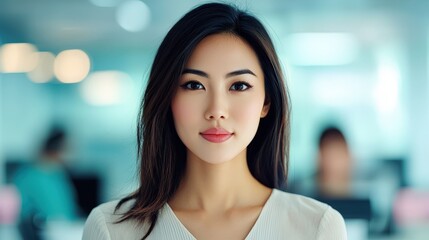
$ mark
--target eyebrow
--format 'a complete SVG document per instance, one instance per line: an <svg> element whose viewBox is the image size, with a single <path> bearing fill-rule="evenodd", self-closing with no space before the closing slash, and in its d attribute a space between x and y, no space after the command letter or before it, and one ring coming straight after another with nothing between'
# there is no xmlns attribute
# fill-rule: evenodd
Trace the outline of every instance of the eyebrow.
<svg viewBox="0 0 429 240"><path fill-rule="evenodd" d="M252 70L246 69L242 69L240 70L234 71L227 74L226 77L231 77L244 74L250 74L256 77L256 74L251 71Z"/></svg>
<svg viewBox="0 0 429 240"><path fill-rule="evenodd" d="M197 75L207 78L210 76L208 74L200 70L186 68L186 69L183 70L182 75L185 74L193 74Z"/></svg>
<svg viewBox="0 0 429 240"><path fill-rule="evenodd" d="M240 69L226 74L226 76L227 78L240 75L246 74L250 74L256 77L256 74L251 71L252 70L246 69ZM198 75L203 77L208 78L209 76L206 72L199 70L186 68L186 69L183 70L182 74L193 74Z"/></svg>

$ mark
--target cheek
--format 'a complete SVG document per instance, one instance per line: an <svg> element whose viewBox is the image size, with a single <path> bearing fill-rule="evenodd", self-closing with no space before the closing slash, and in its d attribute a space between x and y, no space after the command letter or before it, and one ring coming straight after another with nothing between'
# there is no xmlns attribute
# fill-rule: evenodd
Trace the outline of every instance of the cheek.
<svg viewBox="0 0 429 240"><path fill-rule="evenodd" d="M258 126L258 124L260 120L262 108L263 106L263 100L261 100L257 98L251 98L239 103L241 104L236 104L233 111L232 111L234 114L234 118L242 124L245 125L253 125L256 129Z"/></svg>
<svg viewBox="0 0 429 240"><path fill-rule="evenodd" d="M179 94L179 95L174 98L173 99L171 106L172 106L173 119L177 128L179 126L183 126L187 124L192 124L193 120L197 114L196 113L198 106L196 105L196 101L185 97Z"/></svg>
<svg viewBox="0 0 429 240"><path fill-rule="evenodd" d="M263 96L258 96L263 94L254 94L240 100L240 102L235 106L236 110L235 111L240 113L243 117L249 117L253 116L253 119L256 115L259 120L263 106Z"/></svg>

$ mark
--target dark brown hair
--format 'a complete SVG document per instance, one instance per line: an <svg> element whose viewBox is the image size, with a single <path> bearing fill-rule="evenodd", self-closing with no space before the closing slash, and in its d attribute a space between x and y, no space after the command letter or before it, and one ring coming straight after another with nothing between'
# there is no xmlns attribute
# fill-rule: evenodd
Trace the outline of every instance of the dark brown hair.
<svg viewBox="0 0 429 240"><path fill-rule="evenodd" d="M321 148L329 143L334 141L338 141L342 142L347 145L347 142L345 137L343 133L338 127L334 126L329 126L325 128L324 128L320 134L319 139L319 148Z"/></svg>
<svg viewBox="0 0 429 240"><path fill-rule="evenodd" d="M174 125L171 108L172 99L178 87L178 81L186 64L194 49L201 40L210 35L222 33L230 33L246 41L256 53L265 77L266 103L270 103L270 110L265 118L261 119L256 135L247 148L248 164L251 172L256 179L266 186L272 188L279 188L286 182L289 150L289 100L280 64L273 45L268 33L259 20L247 13L227 4L217 3L209 3L197 7L186 14L171 28L159 47L152 66L146 90L141 105L138 120L137 140L140 165L140 186L135 192L124 198L117 204L116 211L124 203L130 200L135 200L132 206L123 216L119 222L131 219L150 223L150 227L143 239L149 235L155 226L159 211L175 193L184 174L186 162L186 148L177 135Z"/></svg>

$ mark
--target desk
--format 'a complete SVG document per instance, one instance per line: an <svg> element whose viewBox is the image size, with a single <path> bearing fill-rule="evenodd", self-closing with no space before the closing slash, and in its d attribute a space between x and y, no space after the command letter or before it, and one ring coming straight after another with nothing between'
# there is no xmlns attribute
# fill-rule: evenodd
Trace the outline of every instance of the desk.
<svg viewBox="0 0 429 240"><path fill-rule="evenodd" d="M75 240L80 239L82 238L84 226L85 222L82 220L80 221L71 222L65 221L57 221L47 222L47 223L46 227L42 233L42 236L43 234L45 240L59 240L57 239L66 240Z"/></svg>
<svg viewBox="0 0 429 240"><path fill-rule="evenodd" d="M398 228L395 235L389 236L374 237L368 238L371 240L428 240L429 238L429 222L424 223L414 224L413 225L398 227Z"/></svg>

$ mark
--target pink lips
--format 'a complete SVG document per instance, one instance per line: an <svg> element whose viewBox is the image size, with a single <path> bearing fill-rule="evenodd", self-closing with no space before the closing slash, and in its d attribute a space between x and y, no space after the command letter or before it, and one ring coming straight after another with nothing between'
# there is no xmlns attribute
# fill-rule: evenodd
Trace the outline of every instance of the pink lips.
<svg viewBox="0 0 429 240"><path fill-rule="evenodd" d="M211 142L216 143L220 143L225 141L229 139L233 134L234 133L229 132L226 130L222 128L211 128L207 130L204 130L206 131L200 133L203 138Z"/></svg>

